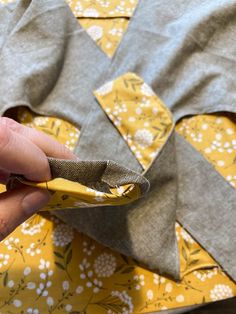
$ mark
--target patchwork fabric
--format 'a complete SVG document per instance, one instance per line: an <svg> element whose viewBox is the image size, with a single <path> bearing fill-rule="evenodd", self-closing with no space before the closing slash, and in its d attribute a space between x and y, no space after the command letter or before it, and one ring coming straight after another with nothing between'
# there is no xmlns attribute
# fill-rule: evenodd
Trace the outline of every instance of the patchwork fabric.
<svg viewBox="0 0 236 314"><path fill-rule="evenodd" d="M123 205L134 201L147 193L149 189L149 182L142 176L123 167L122 167L111 161L69 161L52 158L48 158L53 180L41 183L28 181L19 176L11 176L8 183L8 188L12 190L16 181L35 187L42 189L46 189L54 192L52 199L49 202L42 210L50 210L72 208L101 206L112 205Z"/></svg>
<svg viewBox="0 0 236 314"><path fill-rule="evenodd" d="M148 168L161 150L168 138L172 130L174 125L171 114L168 109L147 84L139 77L133 73L128 73L119 78L114 81L108 82L96 91L95 94L99 102L111 120L118 129L137 159L138 159L144 169Z"/></svg>
<svg viewBox="0 0 236 314"><path fill-rule="evenodd" d="M206 302L211 302L236 295L235 284L226 275L220 267L198 243L177 222L175 228L180 256L180 266L182 281L176 282L159 274L146 269L130 258L121 255L101 245L84 235L79 233L49 214L43 213L35 215L16 229L11 235L1 243L1 279L3 283L0 305L3 313L7 308L16 313L21 309L43 312L62 313L69 309L80 311L85 308L91 314L95 313L104 314L107 306L121 313L123 306L132 313L147 313L160 310L181 308L194 303L199 304ZM18 120L22 123L42 131L46 129L51 136L72 149L71 141L79 131L67 122L53 117L38 116L23 108L18 111ZM235 130L235 126L227 122L227 117L203 116L203 126L208 121L208 131L212 133L212 138L214 138L216 124L209 124L219 118L222 123L222 128ZM209 144L204 141L196 143L204 150ZM226 169L231 163L230 158L224 158ZM128 304L121 299L124 295L130 298ZM192 131L196 138L198 132L193 124ZM219 154L215 156L219 161L221 157ZM35 300L33 308L31 299ZM15 271L16 267L20 271Z"/></svg>
<svg viewBox="0 0 236 314"><path fill-rule="evenodd" d="M109 311L120 313L127 311L131 313L146 313L152 311L157 311L214 301L231 297L236 294L235 285L225 274L216 263L179 224L175 225L180 255L180 266L182 280L178 283L167 278L145 269L131 258L127 258L104 247L87 237L76 232L55 218L48 215L36 215L21 226L2 243L0 260L2 269L1 276L3 283L1 308L3 312L7 310L17 314L20 309L29 313L59 313L70 312L105 313ZM205 115L182 120L177 127L177 131L181 134L208 159L233 187L235 182L234 143L236 131L232 115ZM73 150L78 140L79 130L68 122L58 118L37 116L24 109L20 109L19 120L52 135ZM84 11L93 16L80 19L80 23L89 23L88 30L89 35L102 43L100 47L109 54L110 45L106 44L108 28L103 33L103 37L98 39L101 34L101 29L96 28L89 30L92 24L107 25L111 28L113 22L108 19L98 22L95 16L97 12L105 18L106 6L111 6L109 1L86 1L69 1L69 5L74 5L74 12L78 15L77 9L82 16ZM116 5L118 10L129 3L123 2ZM123 31L112 31L118 38ZM34 308L30 300L35 297ZM61 282L61 289L54 289L55 284L58 288ZM104 103L104 109L111 105ZM23 270L15 272L15 268Z"/></svg>

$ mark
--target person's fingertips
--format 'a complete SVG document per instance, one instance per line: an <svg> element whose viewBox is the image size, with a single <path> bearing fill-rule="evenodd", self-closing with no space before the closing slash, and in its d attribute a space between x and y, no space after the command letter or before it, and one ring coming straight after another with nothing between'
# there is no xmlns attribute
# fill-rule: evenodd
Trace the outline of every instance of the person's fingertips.
<svg viewBox="0 0 236 314"><path fill-rule="evenodd" d="M51 175L50 168L47 158L45 154L40 148L27 138L22 135L15 132L10 129L8 125L1 123L5 120L0 121L0 158L1 168L8 172L18 174L22 174L28 179L34 181L47 181L51 179Z"/></svg>
<svg viewBox="0 0 236 314"><path fill-rule="evenodd" d="M0 195L0 241L8 235L19 225L33 214L46 205L50 199L51 195L49 191L26 186L21 186L23 187L17 189L5 192Z"/></svg>
<svg viewBox="0 0 236 314"><path fill-rule="evenodd" d="M16 121L7 117L0 117L0 124L2 124L6 125L6 126L11 128L12 130L17 131L19 128L20 124Z"/></svg>
<svg viewBox="0 0 236 314"><path fill-rule="evenodd" d="M23 211L27 214L25 215L31 215L34 213L35 213L46 204L47 204L50 199L52 195L46 190L37 189L33 189L26 194L21 203Z"/></svg>
<svg viewBox="0 0 236 314"><path fill-rule="evenodd" d="M35 129L22 125L11 119L7 118L3 117L5 118L1 118L2 122L6 125L13 131L24 136L31 141L41 149L48 156L61 159L77 160L77 156L70 150L64 145L60 143L48 135Z"/></svg>
<svg viewBox="0 0 236 314"><path fill-rule="evenodd" d="M10 173L2 169L0 169L0 183L2 184L6 184L9 178L10 174Z"/></svg>

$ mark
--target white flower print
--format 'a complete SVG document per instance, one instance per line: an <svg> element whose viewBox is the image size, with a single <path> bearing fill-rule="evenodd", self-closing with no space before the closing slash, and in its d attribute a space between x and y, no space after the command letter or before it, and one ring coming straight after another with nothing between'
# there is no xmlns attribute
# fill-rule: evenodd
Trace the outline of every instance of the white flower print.
<svg viewBox="0 0 236 314"><path fill-rule="evenodd" d="M226 133L229 135L233 135L234 133L233 129L229 128L227 130L226 128Z"/></svg>
<svg viewBox="0 0 236 314"><path fill-rule="evenodd" d="M222 160L218 160L217 162L217 166L222 167L226 166L225 165L225 162Z"/></svg>
<svg viewBox="0 0 236 314"><path fill-rule="evenodd" d="M137 107L135 111L137 115L138 113L138 115L142 114L143 111L142 110L140 107Z"/></svg>
<svg viewBox="0 0 236 314"><path fill-rule="evenodd" d="M212 152L211 148L205 148L204 151L206 154L210 154Z"/></svg>
<svg viewBox="0 0 236 314"><path fill-rule="evenodd" d="M99 16L99 12L95 9L93 8L89 8L83 11L83 16L86 17L97 17Z"/></svg>
<svg viewBox="0 0 236 314"><path fill-rule="evenodd" d="M233 297L233 292L231 288L227 285L223 284L218 284L214 286L214 287L210 292L210 298L214 301L220 300L228 298Z"/></svg>
<svg viewBox="0 0 236 314"><path fill-rule="evenodd" d="M40 254L41 253L41 249L37 247L35 243L33 241L26 250L26 253L33 257L34 256L37 254Z"/></svg>
<svg viewBox="0 0 236 314"><path fill-rule="evenodd" d="M64 291L69 290L70 286L68 281L64 281L63 280L62 285Z"/></svg>
<svg viewBox="0 0 236 314"><path fill-rule="evenodd" d="M8 250L11 250L16 247L14 246L16 245L20 242L19 238L15 238L12 237L8 238L8 239L4 241L4 243L7 247Z"/></svg>
<svg viewBox="0 0 236 314"><path fill-rule="evenodd" d="M201 281L203 282L207 280L208 279L212 278L213 276L218 274L217 268L215 268L212 270L196 271L193 272L193 273L196 277L197 278Z"/></svg>
<svg viewBox="0 0 236 314"><path fill-rule="evenodd" d="M170 293L172 291L173 287L173 285L171 283L167 283L165 287L165 291L168 293Z"/></svg>
<svg viewBox="0 0 236 314"><path fill-rule="evenodd" d="M23 274L24 272L24 276L28 276L31 272L31 268L28 266L26 267L25 268Z"/></svg>
<svg viewBox="0 0 236 314"><path fill-rule="evenodd" d="M146 108L150 107L151 102L150 99L145 98L147 97L143 97L141 101L140 106L142 108Z"/></svg>
<svg viewBox="0 0 236 314"><path fill-rule="evenodd" d="M209 126L207 125L209 124L205 123L200 127L204 130L207 130Z"/></svg>
<svg viewBox="0 0 236 314"><path fill-rule="evenodd" d="M144 149L148 147L152 144L154 139L153 136L153 135L149 130L145 129L141 129L137 131L134 136L134 140L140 147Z"/></svg>
<svg viewBox="0 0 236 314"><path fill-rule="evenodd" d="M51 287L52 283L52 281L48 279L53 275L53 270L50 269L50 262L43 259L40 259L40 263L38 267L38 268L43 271L40 274L40 279L42 279L42 282L40 282L37 289L36 288L36 292L38 296L39 299L42 295L42 297L46 297L48 296L48 292L47 288Z"/></svg>
<svg viewBox="0 0 236 314"><path fill-rule="evenodd" d="M9 288L13 288L15 284L13 280L10 280L7 285Z"/></svg>
<svg viewBox="0 0 236 314"><path fill-rule="evenodd" d="M115 257L112 254L104 253L97 257L94 263L94 268L95 272L98 276L99 277L109 277L115 272L116 266L116 261Z"/></svg>
<svg viewBox="0 0 236 314"><path fill-rule="evenodd" d="M104 193L97 191L95 191L95 200L98 202L104 202Z"/></svg>
<svg viewBox="0 0 236 314"><path fill-rule="evenodd" d="M39 314L39 310L36 308L28 308L27 311L28 314Z"/></svg>
<svg viewBox="0 0 236 314"><path fill-rule="evenodd" d="M204 136L200 133L191 133L190 135L192 138L194 142L202 142L202 137Z"/></svg>
<svg viewBox="0 0 236 314"><path fill-rule="evenodd" d="M121 37L123 34L123 29L121 28L112 28L109 32L109 34L113 35L111 36L116 36Z"/></svg>
<svg viewBox="0 0 236 314"><path fill-rule="evenodd" d="M232 175L228 175L226 178L227 181L234 187L235 187L235 183L232 181L236 181L236 175L234 176Z"/></svg>
<svg viewBox="0 0 236 314"><path fill-rule="evenodd" d="M145 278L143 274L139 275L134 275L134 276L133 278L136 283L135 288L136 290L140 290L142 285L143 287L145 284Z"/></svg>
<svg viewBox="0 0 236 314"><path fill-rule="evenodd" d="M135 122L136 120L136 118L134 117L129 117L128 120L130 122Z"/></svg>
<svg viewBox="0 0 236 314"><path fill-rule="evenodd" d="M47 303L49 306L53 306L54 304L54 299L52 297L48 297L47 299Z"/></svg>
<svg viewBox="0 0 236 314"><path fill-rule="evenodd" d="M148 97L153 96L155 95L155 94L151 88L145 83L143 83L141 87L141 93L145 96L150 96Z"/></svg>
<svg viewBox="0 0 236 314"><path fill-rule="evenodd" d="M222 138L222 134L221 133L217 133L215 136L216 140L221 140Z"/></svg>
<svg viewBox="0 0 236 314"><path fill-rule="evenodd" d="M83 243L83 252L89 256L90 256L95 248L95 245L94 244L90 245L88 245L88 244L85 240Z"/></svg>
<svg viewBox="0 0 236 314"><path fill-rule="evenodd" d="M41 270L48 269L50 266L50 262L48 261L43 260L45 259L40 259L39 269Z"/></svg>
<svg viewBox="0 0 236 314"><path fill-rule="evenodd" d="M158 274L154 273L153 276L153 281L155 285L158 285L160 282L160 276Z"/></svg>
<svg viewBox="0 0 236 314"><path fill-rule="evenodd" d="M75 292L77 293L75 294L81 294L84 290L83 286L79 286L77 287Z"/></svg>
<svg viewBox="0 0 236 314"><path fill-rule="evenodd" d="M98 293L101 290L103 283L96 278L95 277L92 281L93 271L90 269L89 268L91 265L87 260L85 257L79 265L79 267L81 271L80 278L84 280L89 280L85 283L87 288L92 288L94 293ZM78 286L75 292L79 294L82 293L84 288L82 286Z"/></svg>
<svg viewBox="0 0 236 314"><path fill-rule="evenodd" d="M183 229L181 229L180 234L185 241L191 244L195 243L194 242L193 238Z"/></svg>
<svg viewBox="0 0 236 314"><path fill-rule="evenodd" d="M153 291L150 289L149 289L146 294L147 295L147 299L150 300L154 299L153 298Z"/></svg>
<svg viewBox="0 0 236 314"><path fill-rule="evenodd" d="M27 289L32 290L34 290L36 288L36 284L33 282L28 282L27 285Z"/></svg>
<svg viewBox="0 0 236 314"><path fill-rule="evenodd" d="M72 305L70 304L66 304L65 307L66 312L71 312L72 308Z"/></svg>
<svg viewBox="0 0 236 314"><path fill-rule="evenodd" d="M103 7L109 7L110 5L110 1L102 0L97 0L98 3Z"/></svg>
<svg viewBox="0 0 236 314"><path fill-rule="evenodd" d="M14 300L13 301L13 305L18 308L22 306L22 301L17 299L16 299Z"/></svg>
<svg viewBox="0 0 236 314"><path fill-rule="evenodd" d="M158 107L153 107L152 111L154 115L158 115L157 114L159 110L158 109Z"/></svg>
<svg viewBox="0 0 236 314"><path fill-rule="evenodd" d="M107 83L102 86L96 91L98 95L104 96L104 95L108 94L112 91L113 87L113 82L111 81Z"/></svg>
<svg viewBox="0 0 236 314"><path fill-rule="evenodd" d="M99 26L95 25L92 26L87 29L87 32L91 38L95 41L100 40L98 39L102 38L103 34L103 28Z"/></svg>
<svg viewBox="0 0 236 314"><path fill-rule="evenodd" d="M180 241L180 237L179 232L178 230L175 230L176 238L178 242Z"/></svg>
<svg viewBox="0 0 236 314"><path fill-rule="evenodd" d="M82 12L83 10L83 8L81 2L78 1L76 4L76 6L74 10L76 14L78 14Z"/></svg>
<svg viewBox="0 0 236 314"><path fill-rule="evenodd" d="M177 302L180 303L184 302L185 299L183 295L181 294L177 296L176 299Z"/></svg>
<svg viewBox="0 0 236 314"><path fill-rule="evenodd" d="M122 311L121 314L131 314L133 313L133 309L134 307L132 302L132 298L128 295L126 291L121 291L123 292L117 291L112 291L111 294L114 297L116 297L121 300L123 304L124 303L125 306L122 307Z"/></svg>
<svg viewBox="0 0 236 314"><path fill-rule="evenodd" d="M37 126L45 126L49 119L46 117L35 117L34 120L34 124Z"/></svg>
<svg viewBox="0 0 236 314"><path fill-rule="evenodd" d="M4 254L0 253L0 268L2 268L4 266L8 264L10 256L8 254Z"/></svg>
<svg viewBox="0 0 236 314"><path fill-rule="evenodd" d="M63 247L65 246L72 241L74 237L74 233L73 228L66 224L58 224L53 231L52 237L54 245L57 247Z"/></svg>
<svg viewBox="0 0 236 314"><path fill-rule="evenodd" d="M123 194L125 190L124 191L124 187L121 186L117 188L117 192L120 196L121 195Z"/></svg>
<svg viewBox="0 0 236 314"><path fill-rule="evenodd" d="M38 223L34 223L35 218L36 220L35 216L32 217L26 221L21 224L21 232L24 234L30 235L33 236L33 235L41 232L41 229L44 225L46 221L46 219L40 217L41 216L37 215L37 220L40 218L39 222Z"/></svg>

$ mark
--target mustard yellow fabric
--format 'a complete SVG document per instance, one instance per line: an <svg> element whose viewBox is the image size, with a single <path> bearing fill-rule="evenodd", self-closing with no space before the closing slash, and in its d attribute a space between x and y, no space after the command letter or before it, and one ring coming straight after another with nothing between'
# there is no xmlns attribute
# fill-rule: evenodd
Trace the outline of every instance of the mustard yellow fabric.
<svg viewBox="0 0 236 314"><path fill-rule="evenodd" d="M173 127L173 123L172 116L168 109L146 83L139 77L133 73L128 73L113 81L107 83L95 91L95 95L100 104L107 114L110 119L118 129L130 147L130 148L145 170L147 169L158 154L166 141Z"/></svg>
<svg viewBox="0 0 236 314"><path fill-rule="evenodd" d="M188 305L214 301L236 295L236 286L226 275L215 262L177 222L176 225L176 232L179 248L182 280L178 283L145 269L132 260L101 246L93 240L75 231L48 213L44 213L35 215L16 229L10 236L1 243L0 268L3 286L0 301L0 312L5 313L8 309L13 313L21 313L18 311L24 309L26 313L52 313L79 312L86 311L86 313L146 313L163 309L169 309ZM65 144L65 140L69 137L69 132L78 134L78 130L64 127L64 121L51 117L38 117L23 108L18 111L18 120L22 123L41 130L48 128L54 138ZM59 125L60 131L54 127L55 123ZM34 307L31 306L34 299Z"/></svg>
<svg viewBox="0 0 236 314"><path fill-rule="evenodd" d="M70 0L72 1L67 1L71 8L75 16L79 19L79 23L86 29L89 35L109 57L112 57L116 50L121 40L124 33L128 27L129 19L132 15L139 0L118 0L112 1L102 0L84 1Z"/></svg>
<svg viewBox="0 0 236 314"><path fill-rule="evenodd" d="M176 232L179 248L182 280L177 283L165 277L149 271L139 265L133 260L110 250L97 243L93 240L75 231L48 213L41 213L34 216L20 226L8 237L0 243L0 280L1 284L0 307L0 313L86 313L90 314L117 313L145 313L214 301L231 297L236 295L236 285L219 266L180 225L176 222ZM232 186L236 186L236 165L235 161L236 141L236 121L232 116L212 115L205 115L184 119L180 122L176 129L183 136L210 161ZM53 117L43 117L37 116L22 107L18 112L18 119L21 123L33 127L50 135L73 150L79 136L79 130L67 122ZM77 1L68 1L76 15L80 14L80 21L89 12L90 23L96 24L98 20L94 10L104 17L110 17L103 21L107 31L112 28L113 19L108 12L111 2L114 10L114 4L123 6L127 5L135 7L136 1L75 0ZM150 121L144 119L140 121L142 130L147 129L153 135L148 137L136 136L136 148L141 150L143 158L139 158L144 168L148 166L150 159L150 148L154 154L160 146L147 146L146 138L154 139L154 133L149 129ZM133 123L128 114L131 108L127 105L127 112L119 112L118 118L122 115L122 119L125 129L116 124L122 134L126 136L123 130L129 130L134 137L137 131L131 127ZM114 116L115 106L115 93L111 91L110 95L113 100L109 104L100 97L100 103L106 112ZM138 121L140 117L140 111L132 112L131 116ZM151 108L143 106L142 112ZM118 86L121 95L124 99L124 94ZM107 49L104 43L103 50ZM140 88L137 93L141 92Z"/></svg>

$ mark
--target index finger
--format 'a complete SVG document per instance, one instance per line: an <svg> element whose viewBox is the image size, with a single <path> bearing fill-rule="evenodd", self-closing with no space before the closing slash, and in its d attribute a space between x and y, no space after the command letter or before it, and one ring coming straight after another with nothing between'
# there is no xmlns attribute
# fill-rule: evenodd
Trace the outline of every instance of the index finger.
<svg viewBox="0 0 236 314"><path fill-rule="evenodd" d="M29 140L23 136L13 131L6 125L0 123L0 168L4 169L6 172L24 175L27 179L34 181L47 181L51 179L50 169L47 158L45 154L42 150Z"/></svg>

